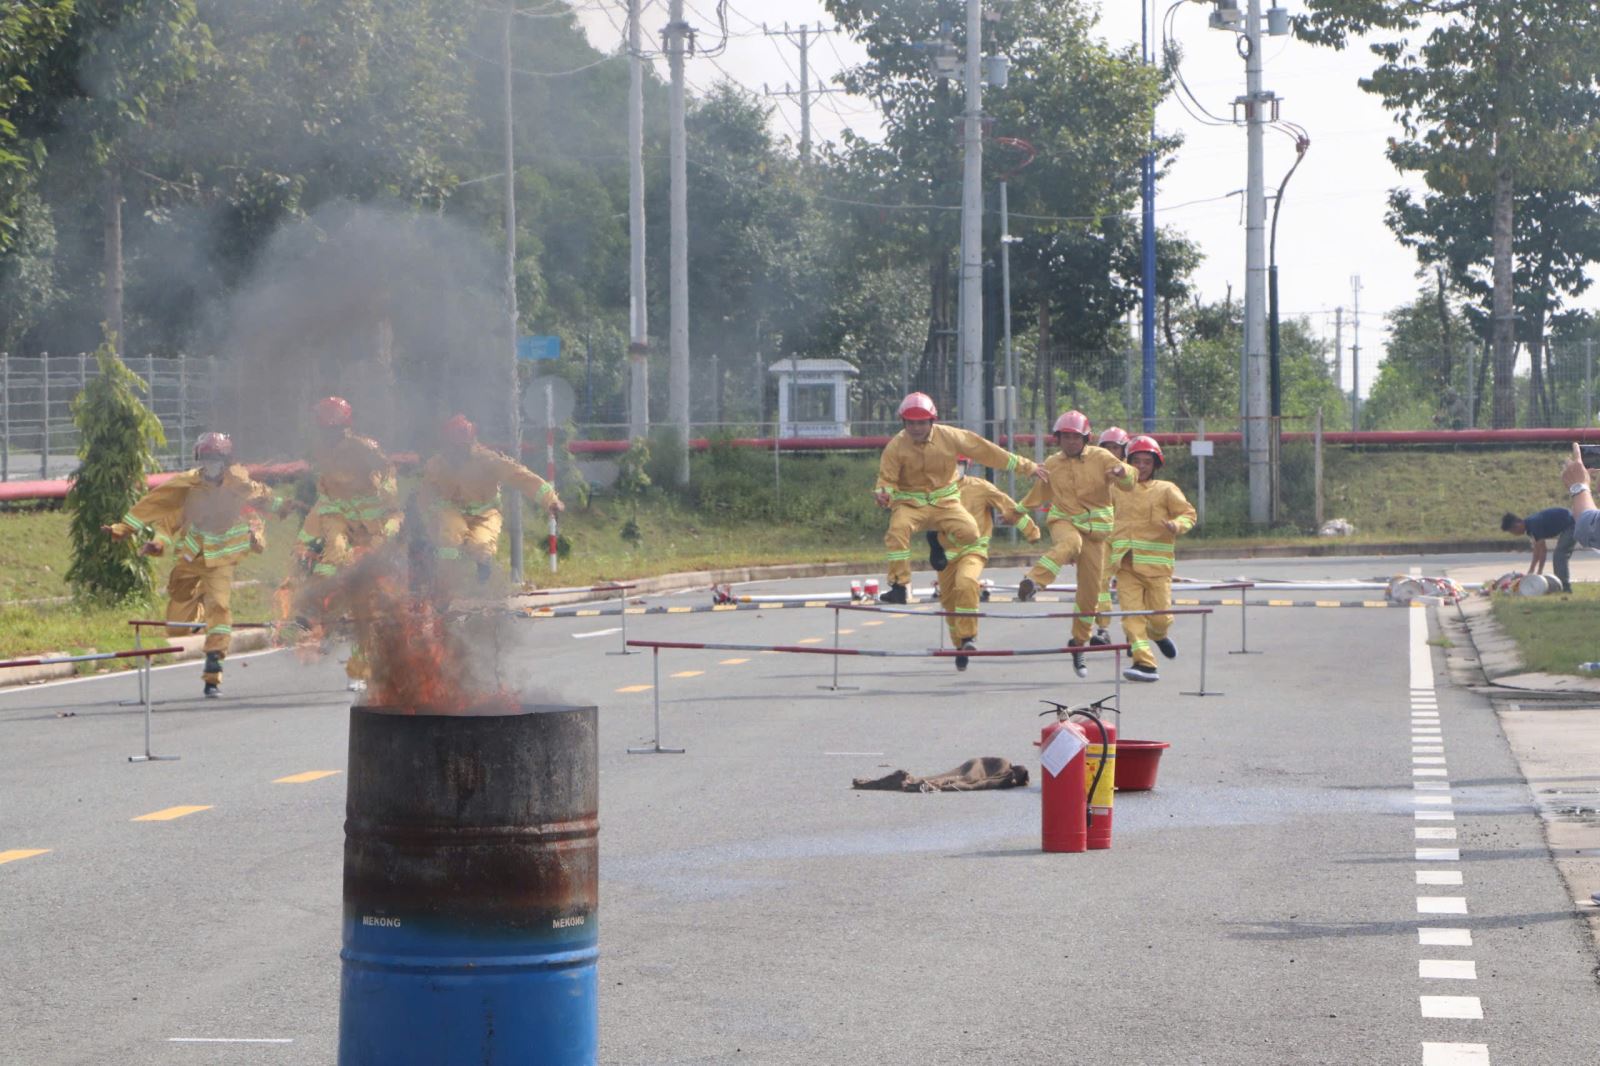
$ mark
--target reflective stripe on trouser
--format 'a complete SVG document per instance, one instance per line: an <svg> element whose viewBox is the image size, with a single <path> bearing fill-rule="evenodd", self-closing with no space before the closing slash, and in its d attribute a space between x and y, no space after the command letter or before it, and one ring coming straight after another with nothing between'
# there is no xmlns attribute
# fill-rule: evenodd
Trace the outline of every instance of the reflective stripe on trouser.
<svg viewBox="0 0 1600 1066"><path fill-rule="evenodd" d="M1102 573L1107 556L1101 545L1105 542L1104 534L1085 532L1065 518L1049 522L1052 546L1027 575L1037 585L1043 586L1054 580L1063 566L1076 561L1074 602L1078 613L1072 624L1072 641L1085 643L1091 635L1100 592Z"/></svg>
<svg viewBox="0 0 1600 1066"><path fill-rule="evenodd" d="M971 515L960 503L958 496L952 495L929 505L920 505L898 500L891 506L888 529L884 538L888 562L888 580L890 584L909 584L911 576L910 555L910 540L916 533L926 529L933 529L947 536L953 552L979 539L979 529Z"/></svg>
<svg viewBox="0 0 1600 1066"><path fill-rule="evenodd" d="M938 576L940 605L945 612L956 612L955 616L946 619L951 636L957 645L964 639L976 637L979 628L977 615L980 605L980 578L987 561L982 554L970 553L954 558Z"/></svg>
<svg viewBox="0 0 1600 1066"><path fill-rule="evenodd" d="M1138 574L1131 564L1125 563L1117 572L1120 606L1123 611L1157 610L1163 611L1171 608L1171 577L1167 573L1156 576ZM1152 667L1156 665L1152 642L1166 637L1173 620L1170 614L1146 615L1123 615L1122 620L1124 633L1135 662Z"/></svg>
<svg viewBox="0 0 1600 1066"><path fill-rule="evenodd" d="M1097 615L1094 624L1100 628L1107 628L1110 621L1108 613L1112 608L1111 584L1114 571L1110 563L1112 552L1112 542L1108 538L1104 543L1104 555L1102 561L1102 574L1097 602Z"/></svg>
<svg viewBox="0 0 1600 1066"><path fill-rule="evenodd" d="M167 589L169 597L165 615L167 622L206 622L204 649L208 655L215 654L219 661L226 655L231 645L231 589L235 568L231 566L206 566L202 563L178 561L169 576ZM186 627L166 630L169 636L191 636L195 631ZM220 672L206 672L204 679L208 682L220 682Z"/></svg>
<svg viewBox="0 0 1600 1066"><path fill-rule="evenodd" d="M385 540L380 521L353 520L343 515L315 513L307 519L303 532L309 532L313 538L322 537L324 546L314 568L314 573L319 576L329 576L352 562L356 550L373 546Z"/></svg>
<svg viewBox="0 0 1600 1066"><path fill-rule="evenodd" d="M443 507L436 512L433 522L433 533L437 556L444 560L458 559L463 554L477 562L492 562L495 556L502 527L502 515L495 509L472 515L454 507Z"/></svg>

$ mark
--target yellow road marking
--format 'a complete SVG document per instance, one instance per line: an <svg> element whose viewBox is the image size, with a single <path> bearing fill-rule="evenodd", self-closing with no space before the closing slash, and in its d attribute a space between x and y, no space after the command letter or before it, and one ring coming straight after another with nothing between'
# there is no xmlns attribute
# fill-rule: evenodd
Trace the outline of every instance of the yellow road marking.
<svg viewBox="0 0 1600 1066"><path fill-rule="evenodd" d="M597 610L585 609L574 612L574 617L590 617L597 616L601 613Z"/></svg>
<svg viewBox="0 0 1600 1066"><path fill-rule="evenodd" d="M863 621L862 625L865 627L879 626L883 624L882 620Z"/></svg>
<svg viewBox="0 0 1600 1066"><path fill-rule="evenodd" d="M670 606L666 608L666 613L690 613L696 609L692 606Z"/></svg>
<svg viewBox="0 0 1600 1066"><path fill-rule="evenodd" d="M797 644L818 644L822 643L823 638L815 637L811 637L807 638L802 638L797 641Z"/></svg>
<svg viewBox="0 0 1600 1066"><path fill-rule="evenodd" d="M851 634L855 631L850 628L844 628L837 631L839 635L847 635Z"/></svg>
<svg viewBox="0 0 1600 1066"><path fill-rule="evenodd" d="M1172 601L1175 606L1193 606L1199 604L1199 600L1185 599L1177 599Z"/></svg>
<svg viewBox="0 0 1600 1066"><path fill-rule="evenodd" d="M639 684L635 685L625 686L614 690L618 693L637 693L651 690L654 686L647 684Z"/></svg>
<svg viewBox="0 0 1600 1066"><path fill-rule="evenodd" d="M159 821L172 820L205 810L212 809L212 805L191 805L189 806L175 806L133 818L132 821Z"/></svg>
<svg viewBox="0 0 1600 1066"><path fill-rule="evenodd" d="M815 601L805 601L803 605L809 608L814 608L827 606L829 601L821 600Z"/></svg>
<svg viewBox="0 0 1600 1066"><path fill-rule="evenodd" d="M686 670L669 675L674 678L687 678L700 676L705 672L700 670Z"/></svg>
<svg viewBox="0 0 1600 1066"><path fill-rule="evenodd" d="M1221 605L1228 606L1241 605L1242 601L1239 599L1223 599L1217 602Z"/></svg>
<svg viewBox="0 0 1600 1066"><path fill-rule="evenodd" d="M336 775L341 772L336 770L314 770L291 775L276 779L271 783L305 783Z"/></svg>
<svg viewBox="0 0 1600 1066"><path fill-rule="evenodd" d="M0 864L47 854L50 849L14 849L12 850L0 851Z"/></svg>
<svg viewBox="0 0 1600 1066"><path fill-rule="evenodd" d="M1342 601L1323 600L1314 601L1317 607L1339 607Z"/></svg>
<svg viewBox="0 0 1600 1066"><path fill-rule="evenodd" d="M647 608L640 606L642 607L635 607L625 608L625 613L630 614L642 615L646 613Z"/></svg>
<svg viewBox="0 0 1600 1066"><path fill-rule="evenodd" d="M1361 606L1368 608L1387 608L1390 604L1386 601L1361 601Z"/></svg>
<svg viewBox="0 0 1600 1066"><path fill-rule="evenodd" d="M1293 606L1295 601L1287 600L1270 600L1266 602L1268 606L1281 607Z"/></svg>
<svg viewBox="0 0 1600 1066"><path fill-rule="evenodd" d="M740 608L738 604L720 604L712 606L712 611L736 611Z"/></svg>
<svg viewBox="0 0 1600 1066"><path fill-rule="evenodd" d="M731 658L720 661L719 665L736 665L745 663L749 661L748 658Z"/></svg>

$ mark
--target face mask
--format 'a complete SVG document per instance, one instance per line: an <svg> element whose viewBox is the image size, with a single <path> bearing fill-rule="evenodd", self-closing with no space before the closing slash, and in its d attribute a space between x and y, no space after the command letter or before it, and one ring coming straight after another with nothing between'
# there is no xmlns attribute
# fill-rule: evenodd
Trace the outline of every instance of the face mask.
<svg viewBox="0 0 1600 1066"><path fill-rule="evenodd" d="M209 480L216 481L222 479L226 466L225 461L220 459L206 459L201 462L201 470L204 477Z"/></svg>

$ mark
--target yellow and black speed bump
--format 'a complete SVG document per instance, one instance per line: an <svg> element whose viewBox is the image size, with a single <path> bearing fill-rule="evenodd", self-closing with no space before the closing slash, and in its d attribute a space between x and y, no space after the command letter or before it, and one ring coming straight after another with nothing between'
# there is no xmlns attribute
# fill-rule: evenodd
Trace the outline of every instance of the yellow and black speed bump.
<svg viewBox="0 0 1600 1066"><path fill-rule="evenodd" d="M745 611L825 608L843 605L843 601L819 599L813 600L750 604L739 603L729 604L671 606L627 606L626 612L629 616L715 613ZM1372 609L1408 607L1414 604L1377 600L1310 600L1252 599L1245 602L1246 607L1299 608L1355 608ZM531 618L594 617L619 616L622 609L572 606L537 609L526 609L515 612ZM1226 599L1173 599L1172 607L1206 606L1213 607L1233 607L1242 605L1238 598ZM1064 598L1039 596L1032 602L1049 603L1072 602ZM992 597L990 602L1005 603L1016 601L1009 597ZM937 604L930 601L929 609L937 609Z"/></svg>

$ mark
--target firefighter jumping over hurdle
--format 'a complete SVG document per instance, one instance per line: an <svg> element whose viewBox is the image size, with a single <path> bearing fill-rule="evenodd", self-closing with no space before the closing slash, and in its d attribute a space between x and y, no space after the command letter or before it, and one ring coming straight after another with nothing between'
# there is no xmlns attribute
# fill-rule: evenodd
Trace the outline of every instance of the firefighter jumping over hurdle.
<svg viewBox="0 0 1600 1066"><path fill-rule="evenodd" d="M1138 481L1131 493L1119 499L1112 542L1112 557L1117 579L1120 608L1125 611L1165 611L1170 608L1175 538L1192 530L1197 514L1177 484L1153 478L1165 461L1160 445L1150 436L1134 437L1127 447L1128 462L1137 470ZM1168 632L1174 616L1164 613L1152 615L1123 615L1122 625L1134 662L1122 672L1126 679L1144 682L1160 680L1152 645L1170 660L1179 654Z"/></svg>
<svg viewBox="0 0 1600 1066"><path fill-rule="evenodd" d="M1075 614L1069 646L1087 645L1096 614L1106 554L1102 544L1111 537L1114 521L1111 491L1113 486L1123 492L1131 491L1135 483L1133 472L1108 451L1089 443L1092 431L1087 416L1071 409L1058 418L1052 428L1059 451L1046 458L1047 483L1034 486L1021 503L1025 509L1049 503L1047 519L1053 546L1019 583L1017 597L1021 602L1033 599L1039 587L1049 584L1065 565L1076 562ZM1081 678L1088 675L1084 654L1072 652L1074 671Z"/></svg>
<svg viewBox="0 0 1600 1066"><path fill-rule="evenodd" d="M265 551L265 537L259 509L268 510L278 502L269 488L252 480L245 466L232 463L232 439L224 433L208 432L200 436L193 450L199 467L174 476L139 499L121 521L101 528L116 541L136 535L145 538L141 554L160 557L170 549L176 559L167 583L168 601L164 618L169 622L205 622L203 693L206 698L220 697L223 663L232 642L231 594L235 570L245 554ZM167 630L171 636L190 634L189 626Z"/></svg>
<svg viewBox="0 0 1600 1066"><path fill-rule="evenodd" d="M978 541L958 548L941 534L930 531L931 563L938 572L937 585L942 609L952 613L947 622L954 646L959 650L974 650L979 626L977 615L981 598L980 578L988 560L988 551L995 526L994 513L997 509L1005 523L1014 525L1033 543L1042 537L1038 524L1011 497L988 480L968 474L969 458L963 454L958 457L958 496L962 506L974 519L980 534ZM967 670L970 657L958 654L954 660L957 671Z"/></svg>
<svg viewBox="0 0 1600 1066"><path fill-rule="evenodd" d="M910 543L914 533L931 527L946 537L951 548L959 550L974 544L981 538L978 526L959 498L957 456L965 453L982 465L1016 471L1044 482L1050 479L1044 468L1026 458L1009 452L976 433L937 422L937 407L928 395L917 391L905 397L897 411L904 427L883 450L874 494L878 505L890 511L889 524L884 540L888 562L888 588L879 598L882 603L906 604L911 574Z"/></svg>

